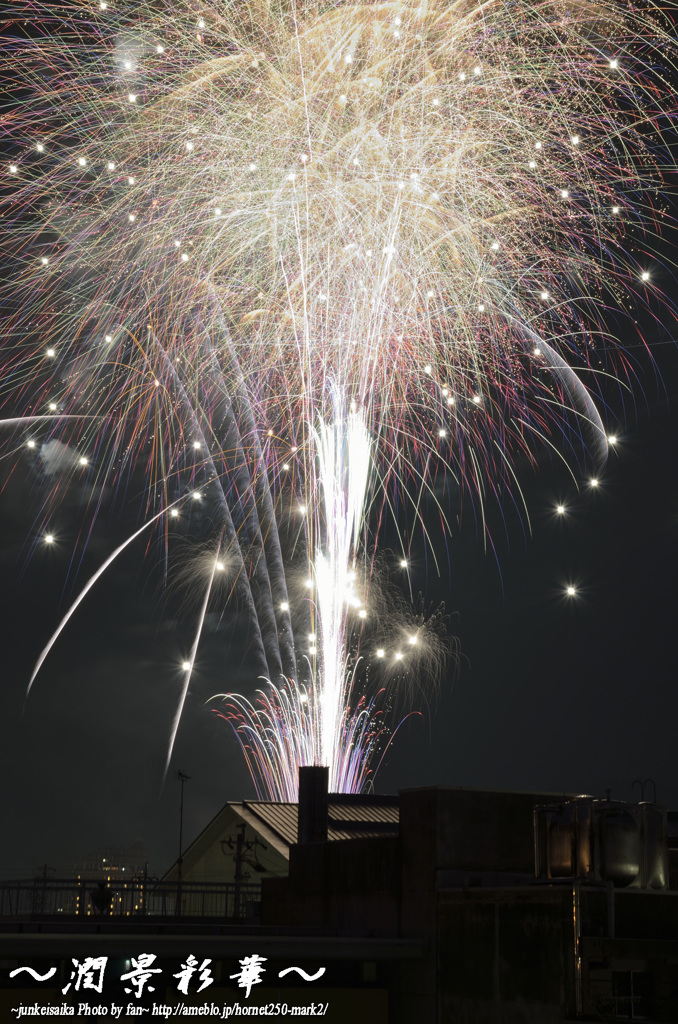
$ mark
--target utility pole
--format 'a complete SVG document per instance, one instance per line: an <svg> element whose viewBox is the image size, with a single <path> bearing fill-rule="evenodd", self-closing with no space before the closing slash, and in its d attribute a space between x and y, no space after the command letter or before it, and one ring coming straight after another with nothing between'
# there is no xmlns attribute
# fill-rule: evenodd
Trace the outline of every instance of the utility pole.
<svg viewBox="0 0 678 1024"><path fill-rule="evenodd" d="M245 831L245 823L239 827L236 839L236 850L235 859L236 867L234 879L235 884L234 893L234 917L241 918L241 910L242 884L249 877L248 873L243 872L243 851Z"/></svg>
<svg viewBox="0 0 678 1024"><path fill-rule="evenodd" d="M261 872L265 870L256 858L256 851L258 846L264 850L268 847L255 835L254 840L245 840L246 824L242 823L237 828L237 834L235 839L231 836L221 841L222 851L226 855L226 847L231 850L235 850L233 858L235 863L233 916L236 920L244 917L243 896L242 887L251 877L249 872L243 870L243 865L248 865Z"/></svg>
<svg viewBox="0 0 678 1024"><path fill-rule="evenodd" d="M39 897L37 897L37 884L34 884L34 913L42 914L46 912L45 910L48 878L48 872L54 872L55 870L46 863L35 870L42 870L41 878L42 882L41 892ZM40 877L36 875L36 883Z"/></svg>
<svg viewBox="0 0 678 1024"><path fill-rule="evenodd" d="M177 777L181 785L179 827L179 851L177 863L177 891L175 911L177 917L181 915L182 879L183 845L183 816L184 794L184 784L191 778L178 769Z"/></svg>

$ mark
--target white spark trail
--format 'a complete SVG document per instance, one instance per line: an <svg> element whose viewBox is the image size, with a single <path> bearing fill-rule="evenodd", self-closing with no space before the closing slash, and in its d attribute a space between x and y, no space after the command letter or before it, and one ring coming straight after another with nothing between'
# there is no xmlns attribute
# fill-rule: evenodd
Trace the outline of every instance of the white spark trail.
<svg viewBox="0 0 678 1024"><path fill-rule="evenodd" d="M182 715L194 666L196 656L204 625L208 605L220 557L222 540L221 539L215 555L209 582L207 586L195 636L188 661L188 667L185 671L182 690L173 722L169 741L166 761L163 776L163 784L168 771L180 722Z"/></svg>
<svg viewBox="0 0 678 1024"><path fill-rule="evenodd" d="M331 784L336 789L339 781L334 777L335 761L340 750L347 680L347 618L351 607L360 603L355 590L355 556L363 519L370 468L371 442L363 413L359 411L346 413L335 393L335 423L322 423L314 432L318 478L324 515L324 550L318 550L313 561L320 637L322 682L321 686L320 735L317 739L319 762L330 766Z"/></svg>
<svg viewBox="0 0 678 1024"><path fill-rule="evenodd" d="M128 538L113 552L93 575L70 607L36 661L26 692L27 697L42 665L68 622L91 589L113 562L131 543L170 509L183 499L179 499L155 515L133 534Z"/></svg>

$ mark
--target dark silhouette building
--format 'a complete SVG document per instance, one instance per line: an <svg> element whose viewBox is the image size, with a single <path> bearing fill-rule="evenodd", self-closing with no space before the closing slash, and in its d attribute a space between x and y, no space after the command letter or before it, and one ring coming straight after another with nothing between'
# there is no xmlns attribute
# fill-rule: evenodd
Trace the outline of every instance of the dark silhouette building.
<svg viewBox="0 0 678 1024"><path fill-rule="evenodd" d="M432 787L401 792L397 808L393 798L327 796L321 770L309 769L301 783L298 821L295 805L232 805L219 825L211 824L184 856L185 867L228 862L229 881L184 878L182 885L195 887L188 902L169 871L154 893L145 892L142 913L52 921L36 913L21 921L1 909L0 955L6 964L59 968L50 986L32 986L30 997L59 1003L75 956L109 956L113 974L108 1001L120 1002L119 981L123 964L142 952L154 953L163 972L156 977L153 999L167 1006L256 1004L327 1005L325 1020L354 1024L556 1024L577 1020L627 1020L678 1021L678 893L672 887L674 817L656 806L537 793L509 793ZM262 845L277 837L276 872L262 872L256 894L250 894L247 914L243 898L205 903L205 890L246 884L230 877L238 833L252 846L239 852L256 866ZM211 959L214 982L204 993L180 997L173 979L188 955ZM240 959L254 954L264 959L265 974L246 998L234 979ZM4 971L1 1012L28 998ZM294 965L317 979L307 983L287 974Z"/></svg>

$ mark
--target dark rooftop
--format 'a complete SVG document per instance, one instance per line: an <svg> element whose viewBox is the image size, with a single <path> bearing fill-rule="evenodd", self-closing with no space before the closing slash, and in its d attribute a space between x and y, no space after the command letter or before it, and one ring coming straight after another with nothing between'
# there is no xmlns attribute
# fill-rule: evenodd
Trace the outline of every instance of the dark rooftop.
<svg viewBox="0 0 678 1024"><path fill-rule="evenodd" d="M360 794L328 794L328 837L330 841L360 837L395 836L399 835L399 800L397 796L380 796ZM294 803L283 803L263 801L254 801L230 804L245 817L251 815L278 835L286 844L291 845L297 842L297 827L298 805Z"/></svg>

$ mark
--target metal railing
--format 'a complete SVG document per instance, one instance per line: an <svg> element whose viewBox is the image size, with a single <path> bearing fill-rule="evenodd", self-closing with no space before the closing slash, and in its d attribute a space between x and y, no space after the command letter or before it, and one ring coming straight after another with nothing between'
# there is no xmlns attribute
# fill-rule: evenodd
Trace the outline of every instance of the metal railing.
<svg viewBox="0 0 678 1024"><path fill-rule="evenodd" d="M116 878L105 882L88 879L65 880L45 879L0 882L0 920L43 917L112 918L150 917L155 918L219 918L232 921L256 921L259 915L261 888L259 884L168 882L151 880L143 877L122 881Z"/></svg>

